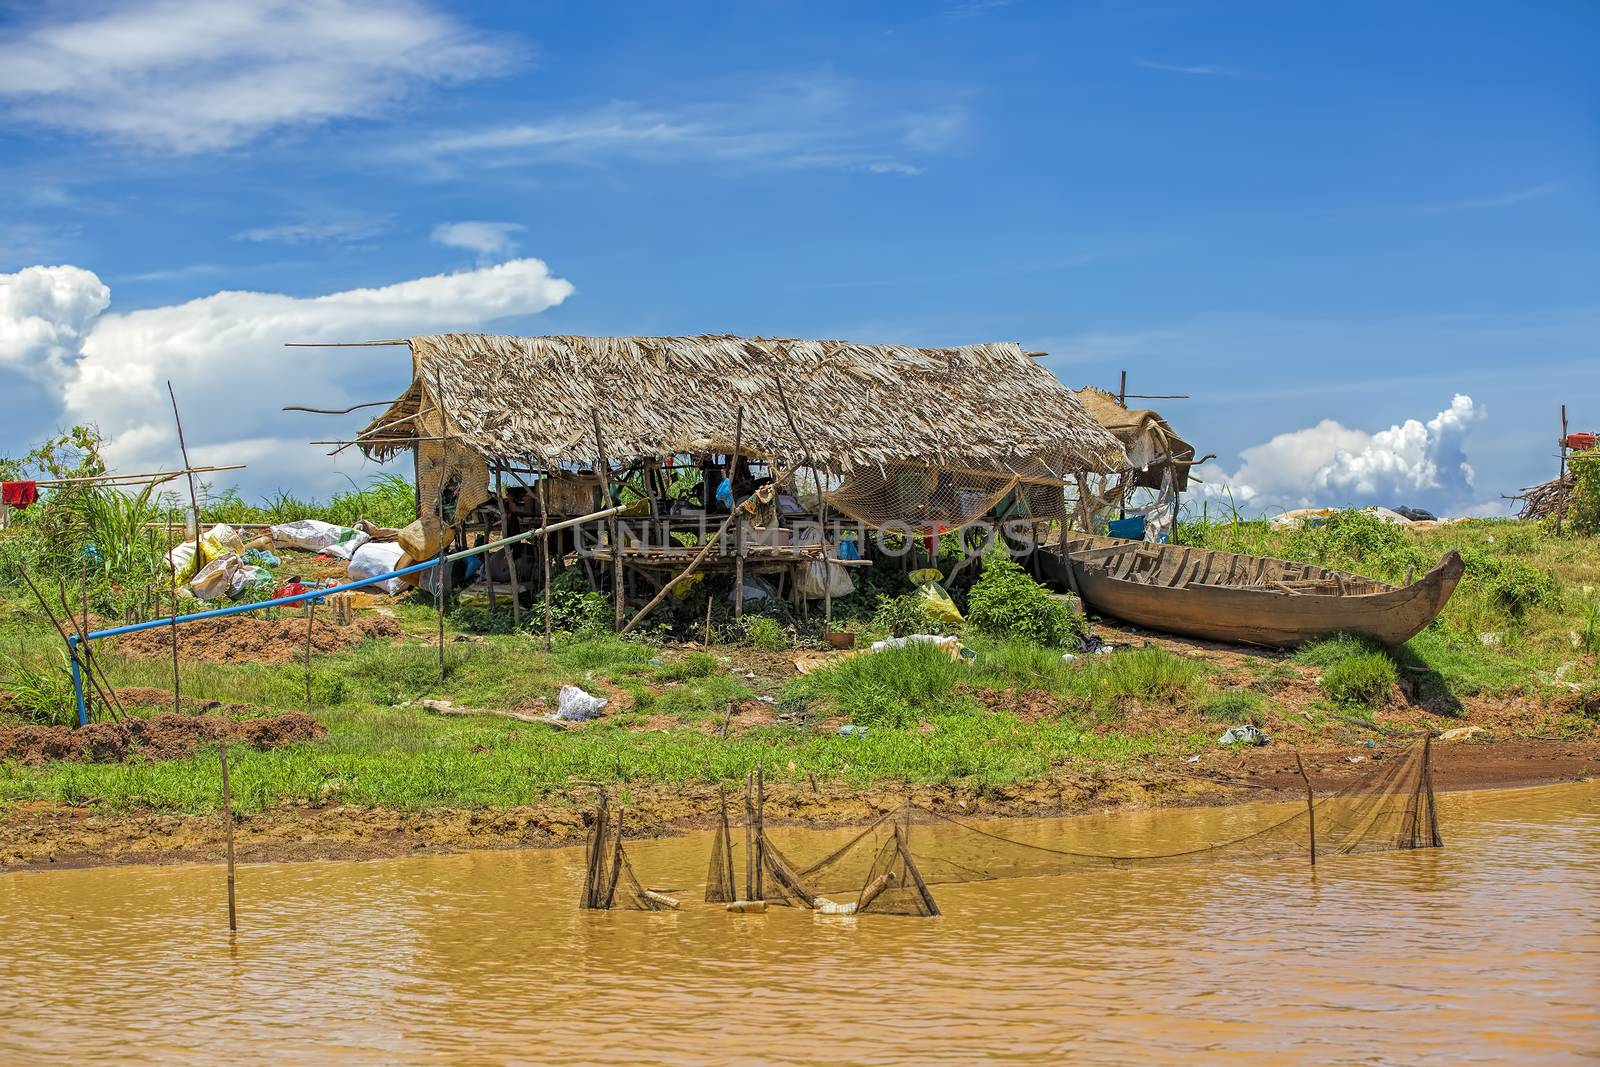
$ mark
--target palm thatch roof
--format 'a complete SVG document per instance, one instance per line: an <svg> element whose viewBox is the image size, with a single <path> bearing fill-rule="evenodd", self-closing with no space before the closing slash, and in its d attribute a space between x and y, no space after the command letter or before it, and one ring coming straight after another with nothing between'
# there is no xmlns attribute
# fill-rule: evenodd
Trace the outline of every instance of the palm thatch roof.
<svg viewBox="0 0 1600 1067"><path fill-rule="evenodd" d="M1195 455L1194 447L1178 435L1161 415L1149 409L1128 409L1116 395L1095 387L1089 386L1077 391L1075 395L1089 415L1119 440L1135 469L1128 486L1160 488L1166 468L1172 468L1174 486L1179 492L1186 491Z"/></svg>
<svg viewBox="0 0 1600 1067"><path fill-rule="evenodd" d="M694 337L526 337L449 334L410 338L415 373L412 387L362 433L366 452L381 459L410 445L436 405L447 416L450 436L487 457L590 463L595 455L594 412L612 460L731 451L738 409L744 407L741 450L754 457L795 457L808 452L811 464L838 472L895 461L1011 472L1115 471L1127 468L1123 448L1054 376L1013 342L937 348L711 335Z"/></svg>

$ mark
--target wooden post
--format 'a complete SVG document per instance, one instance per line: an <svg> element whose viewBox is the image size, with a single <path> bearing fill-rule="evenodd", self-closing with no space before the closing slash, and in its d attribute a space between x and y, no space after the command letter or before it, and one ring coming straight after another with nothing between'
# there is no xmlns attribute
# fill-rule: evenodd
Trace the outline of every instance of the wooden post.
<svg viewBox="0 0 1600 1067"><path fill-rule="evenodd" d="M1567 467L1567 454L1568 426L1566 404L1561 404L1560 412L1561 435L1559 441L1559 454L1560 458L1557 485L1558 490L1563 489ZM1555 534L1560 537L1565 507L1565 492L1557 492L1557 508L1555 526Z"/></svg>
<svg viewBox="0 0 1600 1067"><path fill-rule="evenodd" d="M744 406L740 405L737 410L733 452L730 457L727 476L730 486L731 514L735 520L735 586L734 599L736 620L742 620L744 600L744 562L745 558L744 533L744 524L739 515L739 501L733 489L733 483L737 471L742 441L742 427L744 415Z"/></svg>
<svg viewBox="0 0 1600 1067"><path fill-rule="evenodd" d="M758 764L756 775L756 811L755 820L756 824L754 864L755 868L755 894L753 899L764 900L764 861L765 857L764 836L764 764Z"/></svg>
<svg viewBox="0 0 1600 1067"><path fill-rule="evenodd" d="M616 520L614 516L607 519L607 531L612 557L612 573L614 608L614 629L620 631L623 625L624 601L624 581L621 543ZM597 455L596 467L600 480L604 509L613 506L608 458L603 443L598 408L594 407L591 411Z"/></svg>
<svg viewBox="0 0 1600 1067"><path fill-rule="evenodd" d="M703 644L705 649L709 650L712 642L711 620L712 608L712 596L708 593L706 599L706 608L703 635L704 639Z"/></svg>
<svg viewBox="0 0 1600 1067"><path fill-rule="evenodd" d="M173 636L173 715L182 715L184 708L178 693L178 624L174 623L166 627ZM171 581L166 584L166 590L172 618L178 617L178 569L171 567ZM176 545L173 544L173 516L169 511L166 515L166 560L171 564L171 553Z"/></svg>
<svg viewBox="0 0 1600 1067"><path fill-rule="evenodd" d="M1314 868L1316 864L1316 850L1314 801L1313 790L1298 750L1295 753L1297 769L1305 785L1306 793L1310 849L1310 863Z"/></svg>
<svg viewBox="0 0 1600 1067"><path fill-rule="evenodd" d="M305 600L306 608L306 647L304 665L306 714L310 715L312 708L312 693L311 668L315 603L313 599Z"/></svg>
<svg viewBox="0 0 1600 1067"><path fill-rule="evenodd" d="M231 802L231 794L226 740L222 738L219 742L219 757L226 842L227 888L228 919L230 932L237 930L235 895L235 858L234 817Z"/></svg>
<svg viewBox="0 0 1600 1067"><path fill-rule="evenodd" d="M744 801L745 861L745 891L743 897L746 901L754 899L754 843L753 828L754 816L752 794L753 773L747 773L746 787Z"/></svg>
<svg viewBox="0 0 1600 1067"><path fill-rule="evenodd" d="M516 570L515 558L510 548L501 549L506 562L512 593L512 611L514 628L520 628L520 586ZM507 500L504 492L501 469L497 464L495 472L495 489L499 504L501 517L500 530L502 538L510 536L510 524ZM491 589L493 588L491 575Z"/></svg>
<svg viewBox="0 0 1600 1067"><path fill-rule="evenodd" d="M544 645L547 652L552 649L553 627L553 610L551 600L551 560L547 490L547 481L550 475L550 462L545 458L536 486L541 520L540 551L543 575Z"/></svg>
<svg viewBox="0 0 1600 1067"><path fill-rule="evenodd" d="M623 861L622 844L624 808L618 807L615 818L615 828L616 838L612 858L612 863L603 904L604 909L610 909L613 905L616 886L618 882Z"/></svg>

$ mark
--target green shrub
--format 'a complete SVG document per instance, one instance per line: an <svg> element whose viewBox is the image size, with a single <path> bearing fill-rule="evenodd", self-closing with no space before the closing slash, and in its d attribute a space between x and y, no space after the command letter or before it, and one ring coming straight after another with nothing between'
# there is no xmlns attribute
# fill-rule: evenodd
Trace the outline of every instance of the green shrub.
<svg viewBox="0 0 1600 1067"><path fill-rule="evenodd" d="M780 651L793 645L789 632L775 619L764 615L750 615L744 621L744 639L757 649L769 651Z"/></svg>
<svg viewBox="0 0 1600 1067"><path fill-rule="evenodd" d="M1600 533L1600 450L1594 450L1570 458L1570 467L1574 480L1574 487L1570 511L1568 517L1572 531L1589 535Z"/></svg>
<svg viewBox="0 0 1600 1067"><path fill-rule="evenodd" d="M1088 632L1086 621L1031 578L1018 564L1003 556L991 554L984 559L982 575L969 591L967 621L977 632L998 637L1028 640L1045 646L1060 647L1075 643Z"/></svg>
<svg viewBox="0 0 1600 1067"><path fill-rule="evenodd" d="M655 672L655 677L662 681L678 681L697 678L709 677L717 672L719 664L718 657L702 650L689 653L676 662L666 663L658 667Z"/></svg>
<svg viewBox="0 0 1600 1067"><path fill-rule="evenodd" d="M554 630L582 637L592 637L611 632L614 626L614 606L610 600L595 591L579 592L571 589L559 588L552 582L550 597L552 622ZM542 614L536 612L527 617L527 625L542 629Z"/></svg>
<svg viewBox="0 0 1600 1067"><path fill-rule="evenodd" d="M1490 594L1494 602L1514 618L1521 619L1531 608L1558 605L1560 598L1560 586L1553 576L1527 563L1517 560L1502 560L1489 583Z"/></svg>
<svg viewBox="0 0 1600 1067"><path fill-rule="evenodd" d="M893 637L903 637L919 633L940 635L944 633L941 623L927 612L925 599L919 595L912 593L890 597L880 597L872 618L872 628Z"/></svg>
<svg viewBox="0 0 1600 1067"><path fill-rule="evenodd" d="M1398 672L1394 663L1387 655L1377 652L1368 652L1342 659L1325 669L1320 684L1325 694L1336 703L1348 706L1371 708L1381 707L1398 681Z"/></svg>
<svg viewBox="0 0 1600 1067"><path fill-rule="evenodd" d="M1205 719L1227 724L1247 724L1260 727L1265 724L1266 701L1259 694L1248 692L1230 692L1216 695L1205 702L1199 710Z"/></svg>

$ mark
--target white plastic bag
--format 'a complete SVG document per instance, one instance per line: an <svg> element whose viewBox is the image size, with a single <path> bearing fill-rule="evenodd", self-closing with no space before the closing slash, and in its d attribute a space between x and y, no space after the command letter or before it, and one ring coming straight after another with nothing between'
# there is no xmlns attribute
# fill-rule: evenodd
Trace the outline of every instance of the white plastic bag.
<svg viewBox="0 0 1600 1067"><path fill-rule="evenodd" d="M194 575L196 560L196 543L192 541L186 541L173 548L168 556L174 575L174 584L181 584Z"/></svg>
<svg viewBox="0 0 1600 1067"><path fill-rule="evenodd" d="M206 601L218 599L233 593L235 575L244 565L237 555L228 555L211 561L204 565L189 584L189 588L197 600Z"/></svg>
<svg viewBox="0 0 1600 1067"><path fill-rule="evenodd" d="M351 580L362 580L399 569L403 551L397 542L369 542L360 546L352 555L348 568L348 575ZM394 595L402 591L406 586L401 578L392 578L370 587Z"/></svg>
<svg viewBox="0 0 1600 1067"><path fill-rule="evenodd" d="M808 599L821 599L828 595L838 599L854 592L854 584L846 568L830 562L813 562L803 568L797 578L796 586L800 595ZM823 543L822 530L815 524L807 523L795 526L793 538L795 545L808 547ZM833 555L834 551L830 548L828 555Z"/></svg>
<svg viewBox="0 0 1600 1067"><path fill-rule="evenodd" d="M570 721L586 721L597 717L602 709L609 703L609 699L595 696L574 685L563 685L559 693L558 709L555 718Z"/></svg>
<svg viewBox="0 0 1600 1067"><path fill-rule="evenodd" d="M243 552L244 544L242 536L230 526L222 523L206 531L199 540L204 557L208 561L222 558L229 555L237 555Z"/></svg>
<svg viewBox="0 0 1600 1067"><path fill-rule="evenodd" d="M314 519L303 519L271 527L272 536L275 543L348 560L353 556L354 552L370 539L367 534L351 528L339 526Z"/></svg>

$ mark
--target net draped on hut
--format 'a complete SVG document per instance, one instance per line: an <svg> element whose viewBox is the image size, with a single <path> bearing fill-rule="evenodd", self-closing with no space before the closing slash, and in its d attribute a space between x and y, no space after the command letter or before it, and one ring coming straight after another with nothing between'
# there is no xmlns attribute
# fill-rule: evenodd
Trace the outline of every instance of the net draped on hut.
<svg viewBox="0 0 1600 1067"><path fill-rule="evenodd" d="M751 899L812 908L825 913L939 915L932 887L977 881L1058 875L1076 871L1194 863L1266 861L1337 855L1441 846L1431 778L1431 743L1423 737L1391 764L1377 766L1350 785L1250 834L1190 849L1161 853L1116 853L1074 848L1071 833L1052 846L1019 841L976 824L911 804L886 814L837 849L808 862L796 861L775 843L747 804L747 827L752 819L749 847L738 849L724 804L710 859L705 900L725 904ZM742 893L736 881L741 867L747 872Z"/></svg>

